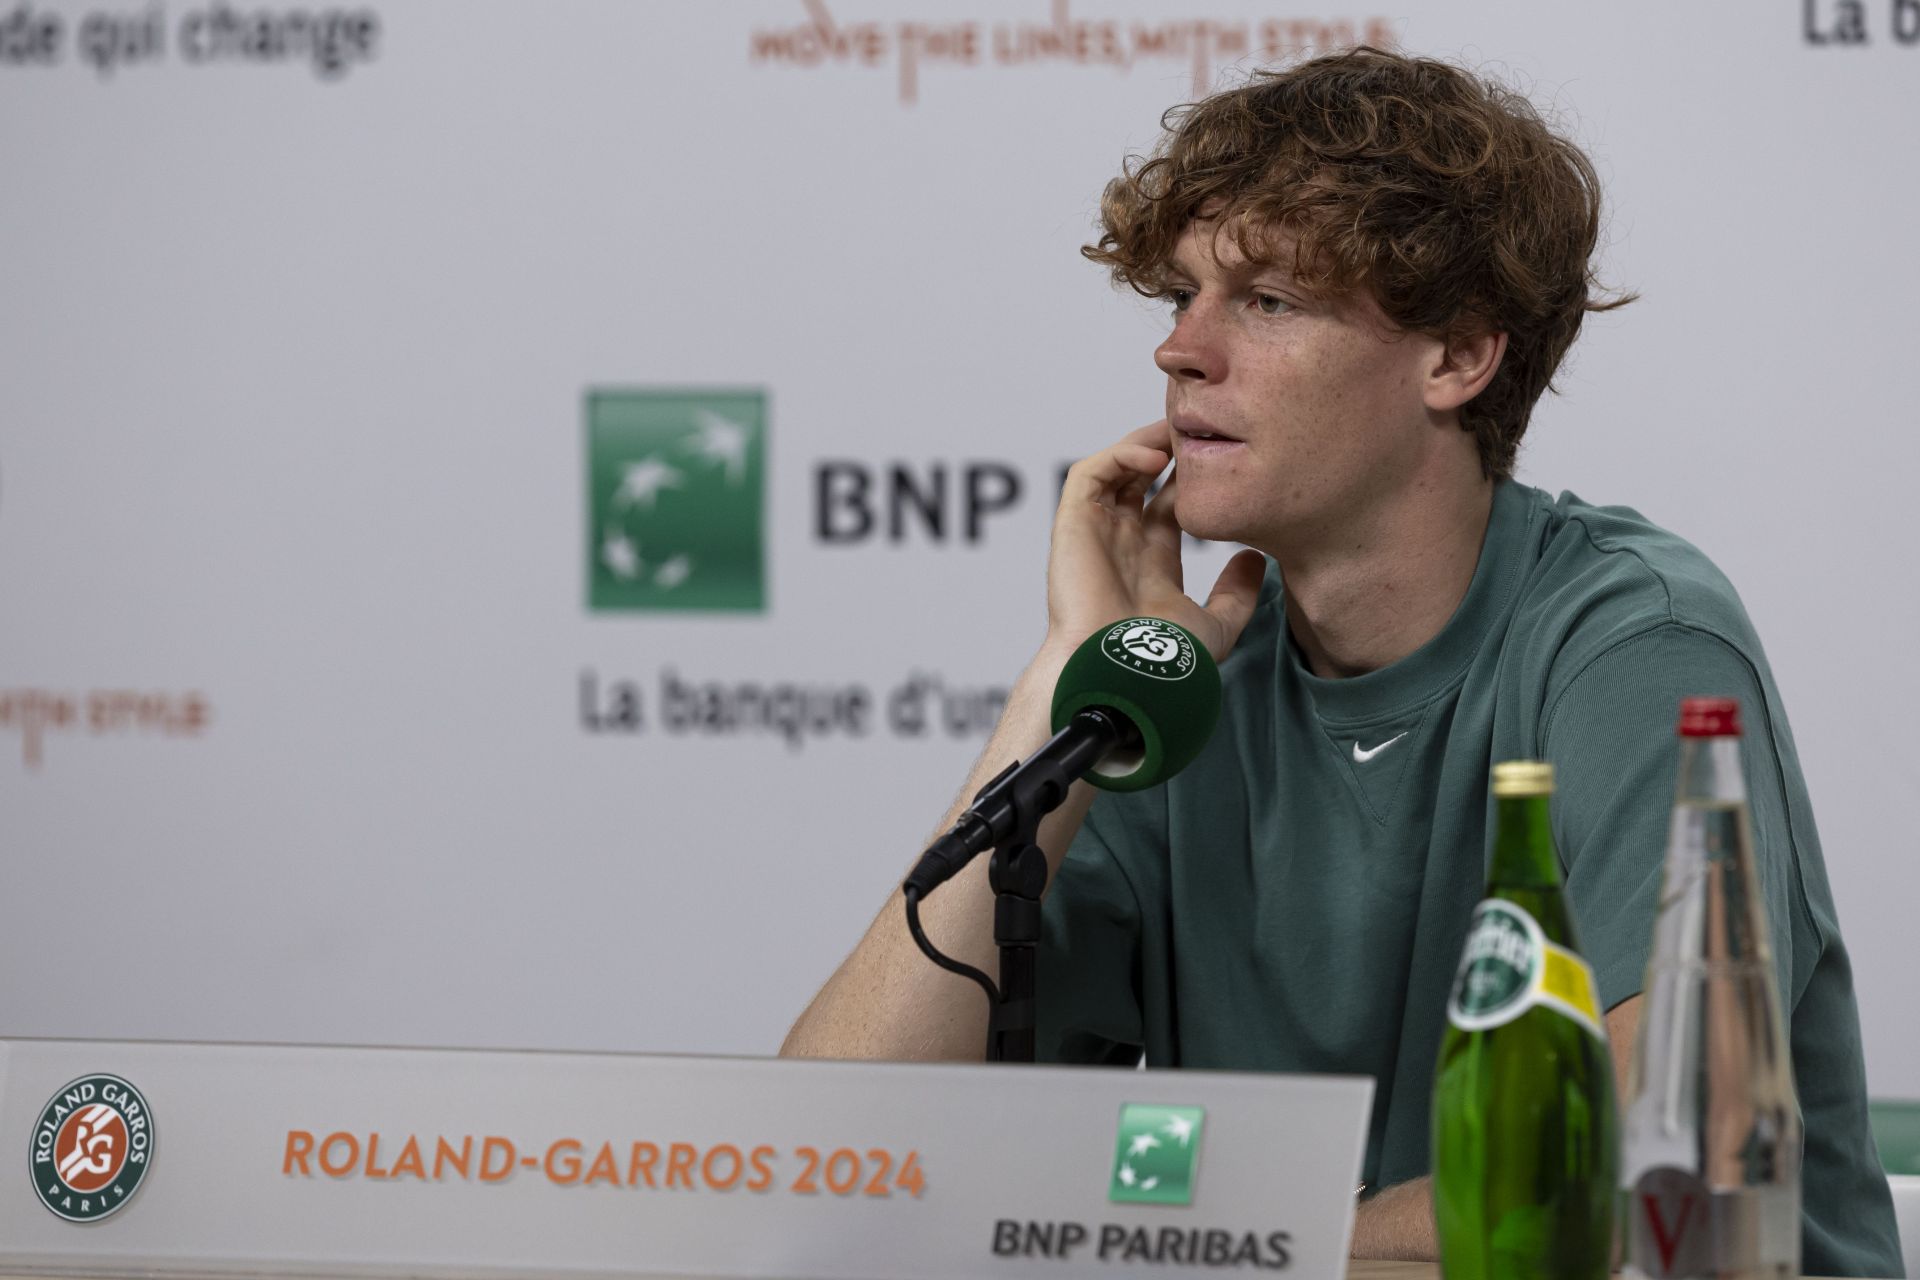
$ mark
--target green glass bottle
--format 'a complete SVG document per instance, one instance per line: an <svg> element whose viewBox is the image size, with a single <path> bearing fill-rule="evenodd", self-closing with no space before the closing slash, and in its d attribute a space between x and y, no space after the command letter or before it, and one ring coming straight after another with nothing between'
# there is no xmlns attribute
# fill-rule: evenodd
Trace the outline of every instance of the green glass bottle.
<svg viewBox="0 0 1920 1280"><path fill-rule="evenodd" d="M1433 1199L1443 1275L1452 1280L1606 1277L1612 1253L1618 1138L1612 1064L1592 971L1579 955L1550 826L1553 767L1540 761L1498 763L1492 772L1498 824L1485 896L1475 909L1450 1001L1433 1096Z"/></svg>

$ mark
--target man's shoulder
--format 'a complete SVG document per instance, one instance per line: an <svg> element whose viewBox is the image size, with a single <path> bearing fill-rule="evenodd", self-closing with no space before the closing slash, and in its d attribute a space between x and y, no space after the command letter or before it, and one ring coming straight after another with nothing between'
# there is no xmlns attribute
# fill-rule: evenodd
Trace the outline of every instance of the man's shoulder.
<svg viewBox="0 0 1920 1280"><path fill-rule="evenodd" d="M1556 678L1563 679L1614 648L1664 629L1681 629L1723 642L1753 662L1761 661L1758 637L1734 586L1708 556L1690 541L1629 507L1594 505L1567 491L1554 500L1537 489L1528 492L1535 506L1536 554L1518 589L1508 641L1549 653Z"/></svg>

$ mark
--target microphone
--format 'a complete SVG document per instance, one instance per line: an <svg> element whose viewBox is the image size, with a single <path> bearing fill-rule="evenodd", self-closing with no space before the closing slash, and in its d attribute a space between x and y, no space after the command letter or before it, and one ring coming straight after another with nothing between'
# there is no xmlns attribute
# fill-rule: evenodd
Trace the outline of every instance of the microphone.
<svg viewBox="0 0 1920 1280"><path fill-rule="evenodd" d="M1138 791L1169 779L1199 755L1217 723L1221 702L1220 674L1209 652L1187 630L1162 618L1136 617L1118 621L1081 644L1062 669L1050 707L1054 737L1024 762L1011 765L984 787L952 827L928 848L902 886L910 897L923 898L979 854L1011 838L1022 820L1033 822L1063 803L1073 781L1083 777L1097 787L1118 792Z"/></svg>

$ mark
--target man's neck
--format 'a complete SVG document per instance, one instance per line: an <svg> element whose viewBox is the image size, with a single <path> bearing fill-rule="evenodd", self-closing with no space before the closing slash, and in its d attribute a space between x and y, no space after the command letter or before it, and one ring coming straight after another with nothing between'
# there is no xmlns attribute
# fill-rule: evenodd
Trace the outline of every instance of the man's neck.
<svg viewBox="0 0 1920 1280"><path fill-rule="evenodd" d="M1384 668L1413 653L1442 630L1464 598L1478 563L1490 517L1495 483L1481 479L1478 483L1433 486L1413 499L1384 504L1308 551L1281 549L1275 552L1283 578L1290 633L1314 675L1329 678L1351 677Z"/></svg>

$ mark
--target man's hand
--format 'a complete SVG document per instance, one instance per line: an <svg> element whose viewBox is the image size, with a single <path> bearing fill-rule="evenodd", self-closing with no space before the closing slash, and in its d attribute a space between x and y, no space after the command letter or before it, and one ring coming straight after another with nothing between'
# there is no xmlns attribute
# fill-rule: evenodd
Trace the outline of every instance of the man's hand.
<svg viewBox="0 0 1920 1280"><path fill-rule="evenodd" d="M1175 518L1178 476L1173 474L1150 503L1146 499L1153 482L1171 461L1172 434L1169 422L1162 420L1133 432L1111 447L1074 465L1068 472L1054 524L1048 577L1049 645L1070 650L1104 626L1133 615L1158 616L1180 624L1202 641L1217 661L1226 659L1252 615L1265 569L1264 557L1250 550L1237 554L1220 574L1203 608L1184 595L1180 529Z"/></svg>

